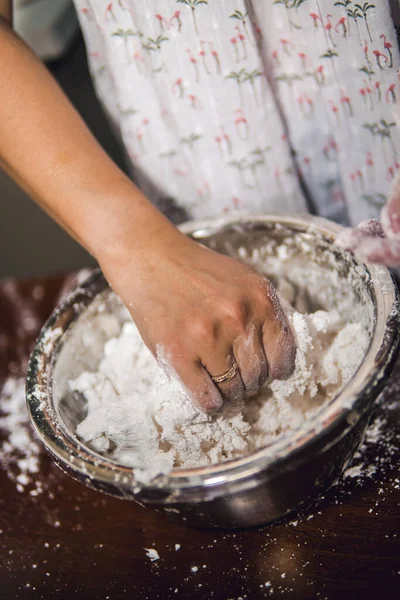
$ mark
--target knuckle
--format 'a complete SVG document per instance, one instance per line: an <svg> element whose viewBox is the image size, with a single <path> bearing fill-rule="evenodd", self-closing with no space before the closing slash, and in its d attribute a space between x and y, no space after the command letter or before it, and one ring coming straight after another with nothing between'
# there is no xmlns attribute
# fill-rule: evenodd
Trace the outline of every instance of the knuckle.
<svg viewBox="0 0 400 600"><path fill-rule="evenodd" d="M211 318L207 316L195 316L195 317L187 319L185 325L185 332L193 339L197 341L209 341L213 339L214 335L214 328L213 323Z"/></svg>
<svg viewBox="0 0 400 600"><path fill-rule="evenodd" d="M296 350L297 351L293 335L289 328L288 332L283 334L283 338L281 346L281 350L278 357L271 361L270 368L270 374L273 379L284 380L291 376L295 368Z"/></svg>
<svg viewBox="0 0 400 600"><path fill-rule="evenodd" d="M227 319L232 321L237 325L245 327L247 319L245 304L241 300L235 299L224 299L219 301L219 312L223 319Z"/></svg>

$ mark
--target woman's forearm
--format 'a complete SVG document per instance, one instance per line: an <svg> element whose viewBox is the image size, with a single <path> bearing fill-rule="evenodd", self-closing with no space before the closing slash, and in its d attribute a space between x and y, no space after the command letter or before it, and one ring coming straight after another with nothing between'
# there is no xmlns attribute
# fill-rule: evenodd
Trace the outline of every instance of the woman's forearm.
<svg viewBox="0 0 400 600"><path fill-rule="evenodd" d="M37 202L90 252L100 260L109 253L113 259L123 259L123 249L128 252L136 244L140 245L153 232L170 227L167 221L150 203L105 153L45 67L13 32L6 20L0 18L0 161L2 166L33 199Z"/></svg>

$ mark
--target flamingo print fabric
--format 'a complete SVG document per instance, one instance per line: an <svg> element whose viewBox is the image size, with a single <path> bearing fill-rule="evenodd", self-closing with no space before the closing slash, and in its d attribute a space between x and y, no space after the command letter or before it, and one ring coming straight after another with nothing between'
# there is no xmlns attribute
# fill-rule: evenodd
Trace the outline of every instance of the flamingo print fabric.
<svg viewBox="0 0 400 600"><path fill-rule="evenodd" d="M96 91L124 144L137 183L153 202L167 209L173 201L194 218L212 217L238 210L250 212L283 211L305 212L309 210L345 223L357 224L361 219L377 217L388 196L390 185L399 166L400 136L394 117L398 95L396 70L400 67L400 58L389 0L356 3L349 0L176 0L75 0L85 40Z"/></svg>

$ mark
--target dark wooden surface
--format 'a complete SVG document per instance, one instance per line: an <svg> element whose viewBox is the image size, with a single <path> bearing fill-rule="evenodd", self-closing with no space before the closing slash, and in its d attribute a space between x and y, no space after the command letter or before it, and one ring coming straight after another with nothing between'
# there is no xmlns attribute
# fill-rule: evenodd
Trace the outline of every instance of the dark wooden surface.
<svg viewBox="0 0 400 600"><path fill-rule="evenodd" d="M5 468L0 467L0 599L36 598L129 599L241 599L252 600L265 597L338 599L379 598L387 600L400 597L400 418L400 367L376 407L374 417L381 425L379 438L364 444L360 461L369 474L359 478L345 477L304 514L264 528L231 533L199 531L171 524L159 515L132 503L111 498L87 489L61 472L43 452L40 457L40 472L37 476L42 482L43 492L37 496L29 495L29 488L19 493ZM9 376L23 375L28 351L40 325L48 315L59 296L64 280L58 277L24 282L5 282L0 285L0 385ZM161 560L151 563L144 549L157 548Z"/></svg>

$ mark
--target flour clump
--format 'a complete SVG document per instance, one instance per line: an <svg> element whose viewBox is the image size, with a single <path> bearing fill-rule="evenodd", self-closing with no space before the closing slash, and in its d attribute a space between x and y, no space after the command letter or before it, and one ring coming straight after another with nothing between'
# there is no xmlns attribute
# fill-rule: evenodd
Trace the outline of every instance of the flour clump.
<svg viewBox="0 0 400 600"><path fill-rule="evenodd" d="M288 315L297 339L297 351L294 374L286 381L270 381L260 394L234 406L225 405L219 413L211 415L199 412L188 398L180 381L168 375L145 346L133 321L124 323L119 334L106 341L97 371L85 372L69 382L70 390L84 396L88 413L76 430L78 437L96 451L134 469L136 480L144 484L159 474L167 474L174 468L207 466L242 456L276 440L279 435L300 427L346 384L360 365L368 344L368 334L360 323L344 323L337 311L319 311L303 314L289 307Z"/></svg>

